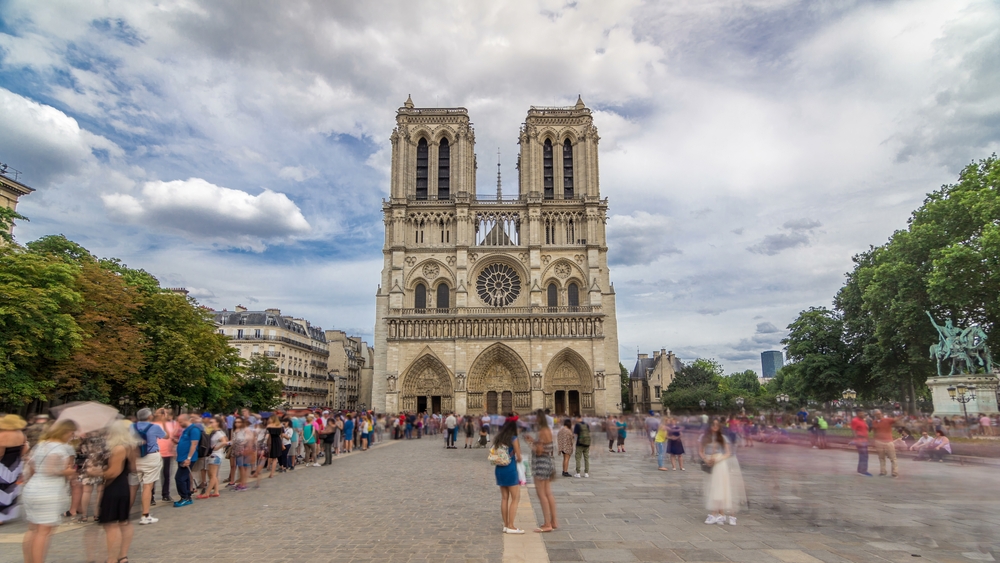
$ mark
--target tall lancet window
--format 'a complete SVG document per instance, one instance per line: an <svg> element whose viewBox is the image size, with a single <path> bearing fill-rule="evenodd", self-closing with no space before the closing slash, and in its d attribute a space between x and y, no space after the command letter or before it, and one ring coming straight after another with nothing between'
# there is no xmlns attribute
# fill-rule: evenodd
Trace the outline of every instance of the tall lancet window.
<svg viewBox="0 0 1000 563"><path fill-rule="evenodd" d="M573 307L579 307L579 289L576 283L570 283L568 287L567 298L567 302L568 306Z"/></svg>
<svg viewBox="0 0 1000 563"><path fill-rule="evenodd" d="M543 146L543 177L544 199L554 199L553 155L553 149L551 140L546 139Z"/></svg>
<svg viewBox="0 0 1000 563"><path fill-rule="evenodd" d="M448 309L449 307L450 288L446 283L442 283L437 286L436 297L436 307L439 309Z"/></svg>
<svg viewBox="0 0 1000 563"><path fill-rule="evenodd" d="M426 139L422 138L418 142L417 147L416 170L416 199L421 200L426 200L428 193L428 145Z"/></svg>
<svg viewBox="0 0 1000 563"><path fill-rule="evenodd" d="M438 189L437 198L445 200L449 199L450 189L450 146L447 139L442 139L439 145L438 168Z"/></svg>
<svg viewBox="0 0 1000 563"><path fill-rule="evenodd" d="M563 149L563 173L564 199L572 199L574 195L573 154L573 146L569 139L564 142Z"/></svg>
<svg viewBox="0 0 1000 563"><path fill-rule="evenodd" d="M558 306L558 289L555 283L550 283L547 288L547 307L553 308Z"/></svg>
<svg viewBox="0 0 1000 563"><path fill-rule="evenodd" d="M417 309L425 309L427 306L427 291L426 286L422 283L418 283L415 288L414 297L414 307Z"/></svg>

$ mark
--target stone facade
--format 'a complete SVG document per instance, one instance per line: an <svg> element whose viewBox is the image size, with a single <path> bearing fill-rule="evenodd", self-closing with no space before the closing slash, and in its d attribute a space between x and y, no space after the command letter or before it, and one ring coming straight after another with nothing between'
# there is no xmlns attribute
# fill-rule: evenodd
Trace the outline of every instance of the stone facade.
<svg viewBox="0 0 1000 563"><path fill-rule="evenodd" d="M683 366L679 359L670 351L663 349L654 351L651 358L646 354L638 354L637 361L630 375L630 393L633 412L640 413L646 413L652 411L659 413L663 412L662 396Z"/></svg>
<svg viewBox="0 0 1000 563"><path fill-rule="evenodd" d="M598 135L589 110L580 99L574 107L532 107L520 129L519 188L517 197L502 197L499 176L496 196L476 195L474 132L465 108L415 108L409 99L397 112L397 124L392 134L391 198L383 203L385 229L384 266L378 292L372 396L376 410L474 413L551 408L553 413L603 414L617 410L618 345L614 290L609 277L605 231L607 201L599 196ZM611 377L611 393L607 393L606 377Z"/></svg>
<svg viewBox="0 0 1000 563"><path fill-rule="evenodd" d="M0 174L0 207L16 210L17 204L20 197L31 193L35 190L7 176ZM0 245L5 243L0 238ZM10 231L12 234L13 226L12 224Z"/></svg>
<svg viewBox="0 0 1000 563"><path fill-rule="evenodd" d="M330 351L330 370L331 378L337 381L336 395L334 399L334 405L336 409L357 410L371 405L370 394L365 401L362 395L363 373L367 366L371 365L368 356L368 345L358 337L348 336L345 332L338 330L327 330L326 335Z"/></svg>
<svg viewBox="0 0 1000 563"><path fill-rule="evenodd" d="M233 311L214 312L214 319L220 333L229 337L231 345L240 351L241 357L248 360L257 354L272 358L277 373L284 385L282 400L287 408L334 407L329 386L328 361L330 354L323 328L313 326L306 320L282 315L278 309L267 309L263 311L249 311L240 305Z"/></svg>

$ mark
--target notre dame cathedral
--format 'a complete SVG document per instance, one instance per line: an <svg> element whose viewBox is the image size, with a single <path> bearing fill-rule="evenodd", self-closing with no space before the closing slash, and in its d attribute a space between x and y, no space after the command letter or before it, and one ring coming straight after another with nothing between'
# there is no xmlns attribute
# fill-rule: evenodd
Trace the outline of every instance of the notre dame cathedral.
<svg viewBox="0 0 1000 563"><path fill-rule="evenodd" d="M607 201L599 196L598 133L581 98L571 107L531 107L519 133L519 190L516 197L502 196L498 182L496 195L476 194L475 136L466 108L417 108L410 99L398 110L392 142L391 198L383 203L385 231L384 264L377 300L373 402L378 411L493 413L548 408L555 414L602 414L621 411L615 294L609 279L605 230Z"/></svg>

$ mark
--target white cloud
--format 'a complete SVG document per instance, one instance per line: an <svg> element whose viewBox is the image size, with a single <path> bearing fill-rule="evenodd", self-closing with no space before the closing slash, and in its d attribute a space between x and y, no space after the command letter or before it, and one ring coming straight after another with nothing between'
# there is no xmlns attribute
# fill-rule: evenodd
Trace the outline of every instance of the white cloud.
<svg viewBox="0 0 1000 563"><path fill-rule="evenodd" d="M607 234L610 248L609 257L610 264L629 265L654 263L662 257L674 254L680 254L681 250L676 247L671 237L672 225L671 220L662 215L654 215L644 211L638 211L631 215L612 215L608 220Z"/></svg>
<svg viewBox="0 0 1000 563"><path fill-rule="evenodd" d="M268 241L280 241L310 233L310 226L298 207L284 194L266 190L255 196L243 191L220 187L199 178L193 178L183 181L152 181L144 184L138 197L121 193L103 195L104 203L112 214L128 222L178 231L194 239L262 251Z"/></svg>
<svg viewBox="0 0 1000 563"><path fill-rule="evenodd" d="M297 167L287 166L280 169L278 175L280 177L293 180L297 182L301 182L316 177L319 173L315 168L308 167L295 166Z"/></svg>

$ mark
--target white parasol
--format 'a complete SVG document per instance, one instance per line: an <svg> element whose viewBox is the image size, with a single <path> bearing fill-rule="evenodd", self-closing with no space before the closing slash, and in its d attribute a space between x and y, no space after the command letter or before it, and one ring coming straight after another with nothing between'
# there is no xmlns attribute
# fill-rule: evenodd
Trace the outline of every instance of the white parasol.
<svg viewBox="0 0 1000 563"><path fill-rule="evenodd" d="M65 408L59 412L57 420L71 420L77 424L78 428L78 434L85 434L92 431L102 429L121 417L118 411L112 407L100 403L92 402L85 402Z"/></svg>

